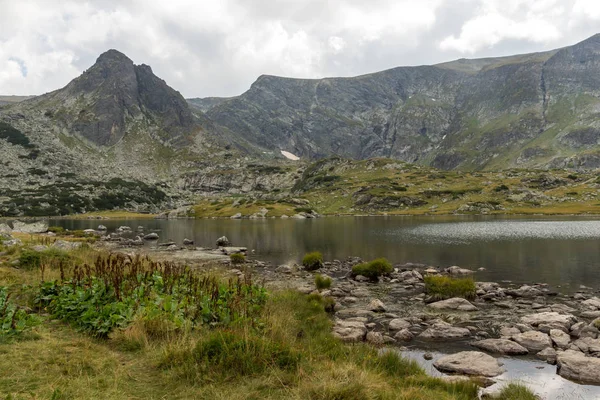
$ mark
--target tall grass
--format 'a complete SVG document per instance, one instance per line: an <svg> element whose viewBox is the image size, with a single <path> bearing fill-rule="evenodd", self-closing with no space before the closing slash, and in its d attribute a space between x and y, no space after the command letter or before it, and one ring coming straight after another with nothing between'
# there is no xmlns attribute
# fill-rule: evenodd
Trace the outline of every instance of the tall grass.
<svg viewBox="0 0 600 400"><path fill-rule="evenodd" d="M106 337L114 328L125 328L137 317L141 317L145 322L167 320L175 327L194 326L203 324L226 325L245 318L252 318L264 303L266 294L263 288L253 284L249 274L245 274L243 281L238 278L222 281L213 276L201 276L187 267L167 262L154 262L147 258L116 255L103 256L99 255L93 265L76 265L68 277L69 272L60 263L61 279L41 284L36 303L39 307L87 332L99 337Z"/></svg>

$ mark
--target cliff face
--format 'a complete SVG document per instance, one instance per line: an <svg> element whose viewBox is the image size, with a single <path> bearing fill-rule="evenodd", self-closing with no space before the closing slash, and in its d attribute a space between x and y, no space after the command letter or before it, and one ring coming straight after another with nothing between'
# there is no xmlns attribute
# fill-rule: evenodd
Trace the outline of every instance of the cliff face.
<svg viewBox="0 0 600 400"><path fill-rule="evenodd" d="M597 168L600 151L600 133L597 115L600 108L600 34L576 45L550 52L477 60L462 60L431 66L399 68L353 78L333 78L307 80L262 76L242 95L228 99L193 100L213 121L252 143L270 150L285 150L307 158L319 158L333 154L354 158L385 156L447 169L498 169L512 167L536 167L571 166L579 168Z"/></svg>

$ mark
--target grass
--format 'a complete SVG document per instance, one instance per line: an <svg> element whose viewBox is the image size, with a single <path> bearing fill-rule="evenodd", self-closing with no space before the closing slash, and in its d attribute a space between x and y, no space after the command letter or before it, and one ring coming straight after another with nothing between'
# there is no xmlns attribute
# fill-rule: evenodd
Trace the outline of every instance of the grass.
<svg viewBox="0 0 600 400"><path fill-rule="evenodd" d="M476 294L476 286L474 280L471 278L453 278L445 276L439 276L436 275L424 277L425 287L425 292L435 300L442 300L456 297L460 297L471 300L475 298Z"/></svg>
<svg viewBox="0 0 600 400"><path fill-rule="evenodd" d="M332 280L330 277L319 274L318 273L315 277L315 285L318 290L322 290L331 288Z"/></svg>
<svg viewBox="0 0 600 400"><path fill-rule="evenodd" d="M67 217L70 219L152 219L156 217L157 214L132 212L124 210L116 210L112 211L100 211L71 215Z"/></svg>
<svg viewBox="0 0 600 400"><path fill-rule="evenodd" d="M379 258L369 262L356 265L352 267L352 275L355 276L361 275L366 277L373 281L377 281L380 276L382 275L391 273L393 269L391 264L384 258Z"/></svg>
<svg viewBox="0 0 600 400"><path fill-rule="evenodd" d="M230 255L230 259L231 263L236 264L242 264L246 262L246 258L243 254L239 253L234 253Z"/></svg>
<svg viewBox="0 0 600 400"><path fill-rule="evenodd" d="M67 261L57 266L46 260L45 283L41 282L41 271L0 267L0 285L6 286L11 302L18 307L33 307L35 296L43 296L39 323L26 328L30 336L22 336L20 340L0 341L0 398L23 399L72 399L87 398L120 399L341 399L410 399L473 400L477 398L477 386L472 382L450 383L427 375L416 362L404 359L395 351L380 352L367 344L345 345L331 334L332 322L326 310L330 305L329 298L290 291L273 291L259 303L249 298L248 286L210 286L192 277L202 278L202 273L145 260L120 261L87 248L71 251ZM97 312L104 307L91 306L91 298L96 305L121 303L136 296L134 311L125 323L114 325L108 335L90 334L79 329L87 317L79 309ZM253 310L243 318L223 319L211 304L229 304L237 309ZM212 311L201 324L178 325L179 317L191 322L195 314L188 311L205 308ZM61 302L64 306L75 287L83 291L61 312L56 312ZM22 249L18 249L13 255L1 255L3 261L10 257L18 257ZM98 302L108 294L111 302ZM150 298L159 308L144 302ZM207 292L207 297L189 295Z"/></svg>
<svg viewBox="0 0 600 400"><path fill-rule="evenodd" d="M309 271L314 271L320 269L323 265L323 257L321 253L317 251L305 254L302 260L302 264L305 269Z"/></svg>
<svg viewBox="0 0 600 400"><path fill-rule="evenodd" d="M492 400L541 400L537 396L530 391L526 386L519 384L514 383L510 383L503 388L498 394L486 397L483 397Z"/></svg>

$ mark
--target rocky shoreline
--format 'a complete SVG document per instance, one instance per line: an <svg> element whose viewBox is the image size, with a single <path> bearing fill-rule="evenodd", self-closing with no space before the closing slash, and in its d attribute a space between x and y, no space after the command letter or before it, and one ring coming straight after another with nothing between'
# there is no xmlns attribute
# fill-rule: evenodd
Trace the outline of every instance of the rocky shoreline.
<svg viewBox="0 0 600 400"><path fill-rule="evenodd" d="M408 346L429 351L440 350L450 354L433 361L435 368L442 372L460 375L492 378L505 372L495 357L535 357L557 366L557 373L565 378L579 383L600 385L600 302L599 291L584 286L572 295L562 294L545 284L517 285L507 282L476 282L476 295L471 301L457 297L436 301L426 294L424 277L434 275L455 277L476 276L477 272L456 266L440 267L411 263L394 265L393 271L374 282L360 275L351 276L352 267L364 261L357 257L325 262L318 271L306 271L301 265L275 265L251 259L241 266L230 264L228 254L248 252L245 247L234 247L225 236L218 239L216 248L198 248L189 239L182 244L158 242L159 236L155 233L144 234L142 226L135 231L124 226L109 234L100 226L98 230L91 230L87 233L101 238L96 246L129 254L142 253L156 258L176 261L200 267L207 264L220 263L231 274L241 276L249 272L259 277L271 288L290 288L309 294L315 294L332 299L333 334L346 343L367 342L376 346L402 348ZM315 272L332 278L332 288L318 291L314 285ZM40 225L17 225L20 231L42 231ZM4 238L8 240L10 236L9 228L2 226Z"/></svg>

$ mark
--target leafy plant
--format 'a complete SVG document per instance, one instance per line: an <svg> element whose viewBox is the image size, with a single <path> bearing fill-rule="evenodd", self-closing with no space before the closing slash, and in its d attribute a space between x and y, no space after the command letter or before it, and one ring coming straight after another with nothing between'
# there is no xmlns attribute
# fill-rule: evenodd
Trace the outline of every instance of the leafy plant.
<svg viewBox="0 0 600 400"><path fill-rule="evenodd" d="M393 269L392 266L387 259L383 258L379 258L374 260L367 263L363 263L353 266L352 271L353 276L361 275L366 277L373 281L375 281L382 275L391 273Z"/></svg>
<svg viewBox="0 0 600 400"><path fill-rule="evenodd" d="M316 251L317 252L313 252L305 254L302 261L302 264L307 271L313 271L319 269L323 266L323 257L320 252Z"/></svg>
<svg viewBox="0 0 600 400"><path fill-rule="evenodd" d="M252 319L266 301L266 291L261 287L253 284L249 275L243 281L238 278L223 282L214 277L201 276L193 272L190 268L169 263L158 263L140 257L130 258L120 255L111 255L107 257L99 256L94 265L75 266L71 278L63 278L67 273L60 264L62 280L42 283L35 301L39 308L45 309L55 317L64 320L97 337L105 337L116 328L126 328L138 315L149 321L156 321L167 316L172 324L162 325L180 327L184 325L195 326L206 324L213 326L226 325L248 318Z"/></svg>
<svg viewBox="0 0 600 400"><path fill-rule="evenodd" d="M0 338L14 336L24 331L37 323L37 318L26 313L25 310L10 302L10 295L6 287L0 286Z"/></svg>

